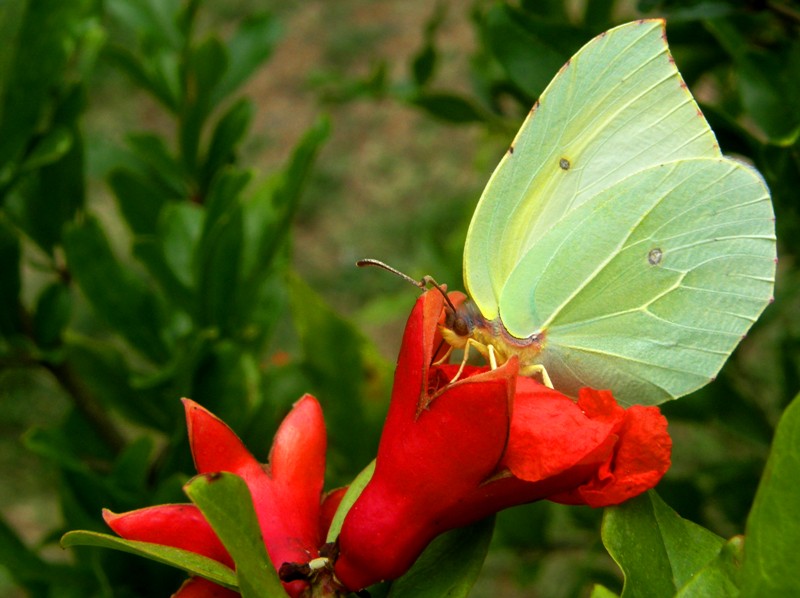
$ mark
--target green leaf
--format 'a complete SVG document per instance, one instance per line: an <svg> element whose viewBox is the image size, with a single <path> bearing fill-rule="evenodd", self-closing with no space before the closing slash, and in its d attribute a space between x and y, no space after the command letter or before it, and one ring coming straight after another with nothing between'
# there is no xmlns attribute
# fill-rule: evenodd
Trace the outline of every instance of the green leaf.
<svg viewBox="0 0 800 598"><path fill-rule="evenodd" d="M706 22L706 27L717 39L728 54L733 58L738 79L738 89L746 112L743 116L754 121L772 143L787 147L793 145L800 135L800 115L795 108L800 100L800 82L796 76L800 65L800 42L793 40L770 52L755 49L755 45L738 31L731 20L715 19Z"/></svg>
<svg viewBox="0 0 800 598"><path fill-rule="evenodd" d="M292 276L290 280L290 295L295 324L302 344L304 357L304 369L310 379L314 392L323 405L331 436L331 446L334 450L343 451L346 463L364 463L374 455L377 440L376 427L367 425L364 402L364 381L366 377L363 351L367 348L365 340L353 326L336 313L298 277Z"/></svg>
<svg viewBox="0 0 800 598"><path fill-rule="evenodd" d="M153 452L154 442L152 438L147 436L141 436L128 444L116 460L108 481L119 487L134 492L142 492L146 490L151 467L150 456Z"/></svg>
<svg viewBox="0 0 800 598"><path fill-rule="evenodd" d="M180 144L182 161L187 171L194 174L196 170L200 139L205 125L205 121L213 108L211 97L227 68L229 60L225 46L217 37L209 37L192 51L189 56L186 69L187 101L180 114Z"/></svg>
<svg viewBox="0 0 800 598"><path fill-rule="evenodd" d="M800 397L796 397L783 414L777 428L768 460L746 526L745 556L742 573L742 596L787 596L800 594L800 578L797 573L797 548L800 543L800 519L797 515L796 505L800 505L800 484L796 483L800 468Z"/></svg>
<svg viewBox="0 0 800 598"><path fill-rule="evenodd" d="M245 98L241 98L228 109L218 122L212 136L201 172L201 189L207 189L214 177L221 168L233 161L236 148L242 140L252 119L254 110L252 102Z"/></svg>
<svg viewBox="0 0 800 598"><path fill-rule="evenodd" d="M597 584L595 584L592 589L590 596L590 598L619 598L619 596L615 593L604 586Z"/></svg>
<svg viewBox="0 0 800 598"><path fill-rule="evenodd" d="M494 517L489 517L470 526L453 530L438 537L428 546L409 571L392 583L388 598L465 598L477 579L489 549L494 525Z"/></svg>
<svg viewBox="0 0 800 598"><path fill-rule="evenodd" d="M321 118L307 131L295 148L290 160L277 180L274 180L245 206L246 211L245 234L247 238L247 246L243 259L244 283L242 290L242 297L256 296L257 292L272 267L274 259L284 244L291 230L291 224L299 204L302 190L307 180L317 154L330 131L330 125L327 119Z"/></svg>
<svg viewBox="0 0 800 598"><path fill-rule="evenodd" d="M724 543L723 539L702 527L682 518L665 504L654 491L650 491L621 505L607 509L603 517L602 534L603 543L612 557L622 569L625 581L621 598L672 596L700 570L718 555Z"/></svg>
<svg viewBox="0 0 800 598"><path fill-rule="evenodd" d="M239 589L244 598L269 597L281 596L284 592L274 567L267 555L249 489L242 478L230 473L219 473L196 476L185 487L185 492L201 511L235 562Z"/></svg>
<svg viewBox="0 0 800 598"><path fill-rule="evenodd" d="M162 52L151 57L145 57L143 61L139 56L128 48L117 45L109 45L104 51L112 63L122 71L136 84L148 92L173 114L178 112L182 95L180 90L177 61L172 56L166 55Z"/></svg>
<svg viewBox="0 0 800 598"><path fill-rule="evenodd" d="M80 576L76 570L65 565L57 565L46 562L27 547L16 533L8 524L2 516L0 516L0 561L13 577L17 583L29 587L32 582L44 582L52 584L58 583L62 584L68 581L72 581Z"/></svg>
<svg viewBox="0 0 800 598"><path fill-rule="evenodd" d="M197 297L199 302L198 311L198 320L202 325L216 327L226 334L232 333L241 315L236 311L237 297L241 295L240 277L243 228L242 203L241 192L251 179L251 173L229 169L216 179L209 195L205 221L196 255Z"/></svg>
<svg viewBox="0 0 800 598"><path fill-rule="evenodd" d="M193 289L196 285L194 266L195 252L199 242L204 220L204 212L199 206L189 203L173 203L164 207L160 216L158 228L158 238L165 261L180 283L188 289Z"/></svg>
<svg viewBox="0 0 800 598"><path fill-rule="evenodd" d="M17 2L4 3L0 16L1 30L5 33L3 57L0 61L0 127L4 134L0 135L0 164L19 160L29 140L36 132L54 96L53 90L61 87L81 29L79 23L90 16L93 8L90 2L64 2L60 0L29 0Z"/></svg>
<svg viewBox="0 0 800 598"><path fill-rule="evenodd" d="M326 543L334 542L338 537L347 514L364 489L367 484L372 478L375 468L376 461L373 459L354 479L349 485L331 521L326 540Z"/></svg>
<svg viewBox="0 0 800 598"><path fill-rule="evenodd" d="M102 317L133 346L155 362L165 361L168 355L168 350L160 335L162 316L162 307L157 299L139 278L134 275L115 258L107 239L97 220L89 216L81 223L77 223L67 228L64 239L64 246L70 271L97 313Z"/></svg>
<svg viewBox="0 0 800 598"><path fill-rule="evenodd" d="M488 12L485 18L484 31L487 47L501 64L512 81L522 90L531 97L538 97L552 77L553 73L557 72L565 62L587 39L587 34L570 25L538 17L505 4L495 4Z"/></svg>
<svg viewBox="0 0 800 598"><path fill-rule="evenodd" d="M211 105L217 105L227 96L233 92L248 79L263 62L268 59L281 35L281 30L278 22L271 14L261 14L247 17L242 21L237 30L227 43L229 62L228 68L215 90L210 100Z"/></svg>
<svg viewBox="0 0 800 598"><path fill-rule="evenodd" d="M152 184L156 184L165 190L162 194L179 199L185 198L189 195L189 191L185 173L180 164L173 156L162 137L151 133L133 133L127 137L128 144L142 165L141 170Z"/></svg>
<svg viewBox="0 0 800 598"><path fill-rule="evenodd" d="M119 24L148 38L154 45L179 50L182 39L182 35L177 25L175 17L182 3L181 0L107 0L107 11Z"/></svg>
<svg viewBox="0 0 800 598"><path fill-rule="evenodd" d="M20 317L21 313L20 294L21 287L20 268L21 253L19 239L15 231L1 212L0 215L0 286L3 290L0 294L0 335L7 336L20 332L22 328Z"/></svg>
<svg viewBox="0 0 800 598"><path fill-rule="evenodd" d="M116 197L121 212L131 230L137 235L152 235L156 233L159 214L163 206L167 204L170 198L158 184L151 179L127 169L116 169L109 174L109 183Z"/></svg>
<svg viewBox="0 0 800 598"><path fill-rule="evenodd" d="M34 333L38 344L45 348L52 348L59 344L62 333L70 319L72 303L72 299L70 289L59 281L49 285L43 290L38 299L33 321Z"/></svg>
<svg viewBox="0 0 800 598"><path fill-rule="evenodd" d="M108 534L86 531L72 531L64 535L61 539L61 546L65 548L77 546L89 546L114 549L140 556L181 569L192 575L197 575L232 590L237 590L237 582L236 573L226 566L214 560L186 550L145 542L126 540Z"/></svg>
<svg viewBox="0 0 800 598"><path fill-rule="evenodd" d="M234 429L241 429L247 422L247 418L259 398L259 370L257 362L251 354L244 351L240 344L228 341L223 341L215 344L202 361L197 364L191 386L191 395L193 399L210 410Z"/></svg>
<svg viewBox="0 0 800 598"><path fill-rule="evenodd" d="M742 536L736 536L724 545L718 556L703 568L682 587L676 595L676 598L722 598L727 597L736 598L740 595L738 581L743 555L744 542Z"/></svg>
<svg viewBox="0 0 800 598"><path fill-rule="evenodd" d="M69 151L73 144L73 138L69 129L65 127L56 127L44 135L41 139L36 142L21 167L21 170L28 172L33 171L44 166L52 163L60 159Z"/></svg>
<svg viewBox="0 0 800 598"><path fill-rule="evenodd" d="M425 86L431 79L435 71L438 58L438 54L435 45L435 38L438 31L443 23L446 16L446 5L438 1L431 16L425 24L424 35L424 43L422 47L413 58L412 63L412 74L415 85L419 87Z"/></svg>
<svg viewBox="0 0 800 598"><path fill-rule="evenodd" d="M108 408L117 410L132 422L165 431L171 430L173 423L165 412L157 397L152 397L153 393L143 389L133 388L130 378L130 367L120 350L111 343L88 338L70 332L65 336L64 349L65 361L92 394Z"/></svg>
<svg viewBox="0 0 800 598"><path fill-rule="evenodd" d="M481 122L487 119L480 108L467 98L446 92L422 92L410 97L410 103L424 110L433 116L446 122L455 123Z"/></svg>
<svg viewBox="0 0 800 598"><path fill-rule="evenodd" d="M84 144L77 121L82 113L85 102L82 88L74 86L55 107L55 113L52 118L56 138L63 134L69 138L58 159L47 162L24 178L19 190L24 200L19 217L19 224L34 241L47 253L52 253L54 246L60 244L64 225L74 218L85 202L84 159ZM46 157L41 155L32 156L30 160L39 161ZM51 151L45 148L43 152Z"/></svg>

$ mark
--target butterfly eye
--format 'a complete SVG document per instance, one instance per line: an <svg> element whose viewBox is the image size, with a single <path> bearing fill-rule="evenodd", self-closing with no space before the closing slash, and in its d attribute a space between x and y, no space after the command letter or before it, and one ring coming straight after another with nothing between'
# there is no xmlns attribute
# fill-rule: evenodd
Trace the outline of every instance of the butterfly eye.
<svg viewBox="0 0 800 598"><path fill-rule="evenodd" d="M460 315L456 315L454 318L450 327L453 332L462 337L470 335L472 331L472 327L466 318Z"/></svg>

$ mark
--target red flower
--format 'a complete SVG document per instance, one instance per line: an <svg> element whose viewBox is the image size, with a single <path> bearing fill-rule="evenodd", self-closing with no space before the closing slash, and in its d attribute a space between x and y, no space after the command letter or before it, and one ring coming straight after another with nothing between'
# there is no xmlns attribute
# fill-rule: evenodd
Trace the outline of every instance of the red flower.
<svg viewBox="0 0 800 598"><path fill-rule="evenodd" d="M188 399L184 399L191 450L198 473L231 472L243 478L250 490L267 551L273 564L278 568L285 562L306 562L318 556L318 548L323 544L330 519L344 492L335 492L321 500L325 465L326 436L321 407L314 397L305 394L294 406L282 423L275 437L267 465L259 464L236 435L225 423L199 405ZM126 539L150 542L189 550L233 567L231 558L197 507L189 503L156 506L120 514L104 511L104 519L115 532ZM184 584L175 596L186 598L239 595L201 578L192 578ZM290 596L299 597L308 586L306 581L295 581L283 585Z"/></svg>
<svg viewBox="0 0 800 598"><path fill-rule="evenodd" d="M655 486L669 466L671 445L664 418L655 407L619 407L610 392L584 388L576 401L527 377L519 377L516 358L495 369L468 367L456 383L449 383L458 369L456 365L430 366L441 342L437 325L442 321L444 302L439 292L431 291L420 297L407 324L396 371L391 404L379 446L374 475L346 517L339 538L339 556L334 568L337 578L347 587L356 590L403 574L432 539L444 531L472 523L506 507L542 499L597 507L617 504Z"/></svg>

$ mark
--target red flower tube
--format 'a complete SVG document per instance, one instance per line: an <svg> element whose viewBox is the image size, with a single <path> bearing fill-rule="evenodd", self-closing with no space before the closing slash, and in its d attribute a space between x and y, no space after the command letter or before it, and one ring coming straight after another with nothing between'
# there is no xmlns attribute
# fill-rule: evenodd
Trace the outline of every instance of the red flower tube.
<svg viewBox="0 0 800 598"><path fill-rule="evenodd" d="M268 466L260 464L228 426L204 408L188 399L184 399L191 450L198 473L231 472L243 478L250 490L267 551L273 564L278 568L285 562L306 562L318 556L318 548L322 545L333 512L343 493L339 491L322 498L325 464L326 436L321 407L314 397L305 394L294 406L277 431L270 454ZM231 558L197 507L191 504L158 505L121 514L104 511L104 519L115 532L126 539L150 542L192 551L233 567ZM175 596L186 598L205 596L238 596L238 594L200 578L192 578L185 583ZM283 584L288 594L294 597L300 596L309 585L304 580Z"/></svg>
<svg viewBox="0 0 800 598"><path fill-rule="evenodd" d="M542 499L597 507L616 504L655 486L669 466L671 445L664 418L656 407L620 408L609 391L582 389L577 402L528 378L519 377L515 358L496 369L468 367L456 383L449 383L458 369L456 365L431 365L441 339L437 329L444 315L443 297L433 290L419 298L406 327L395 376L392 400L378 451L375 472L346 517L339 538L339 557L334 566L337 579L354 591L386 579L396 579L408 569L431 540L444 531L472 523L506 507Z"/></svg>

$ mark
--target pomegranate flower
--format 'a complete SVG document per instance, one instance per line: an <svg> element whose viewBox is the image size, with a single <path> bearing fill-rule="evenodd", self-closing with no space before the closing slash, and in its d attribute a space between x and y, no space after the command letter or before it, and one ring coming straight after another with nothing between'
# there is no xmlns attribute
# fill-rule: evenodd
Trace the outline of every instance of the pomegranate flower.
<svg viewBox="0 0 800 598"><path fill-rule="evenodd" d="M193 401L184 398L190 446L198 473L230 472L243 478L249 488L267 551L273 564L278 568L285 562L306 562L319 556L318 549L324 542L329 523L343 492L322 496L325 465L326 435L321 407L314 397L305 394L294 406L277 431L267 465L260 464L231 429L225 423ZM198 508L190 504L170 504L145 508L121 514L104 511L104 519L114 531L125 539L144 541L189 550L233 567L232 559ZM239 596L239 594L201 578L190 578L174 596L184 598ZM293 597L302 596L309 584L301 580L283 584L287 594Z"/></svg>
<svg viewBox="0 0 800 598"><path fill-rule="evenodd" d="M444 316L444 302L439 292L431 291L419 298L406 327L396 372L391 403L379 446L374 474L346 516L339 538L335 575L347 587L355 591L385 579L396 579L408 569L431 540L444 531L469 524L507 507L543 499L599 507L620 503L656 485L670 465L671 442L665 421L658 408L636 406L623 410L608 391L583 388L576 401L527 377L519 377L516 358L493 370L486 367L467 367L456 383L450 383L457 371L457 365L432 365L441 340L437 329ZM462 294L451 294L452 299L463 301Z"/></svg>

